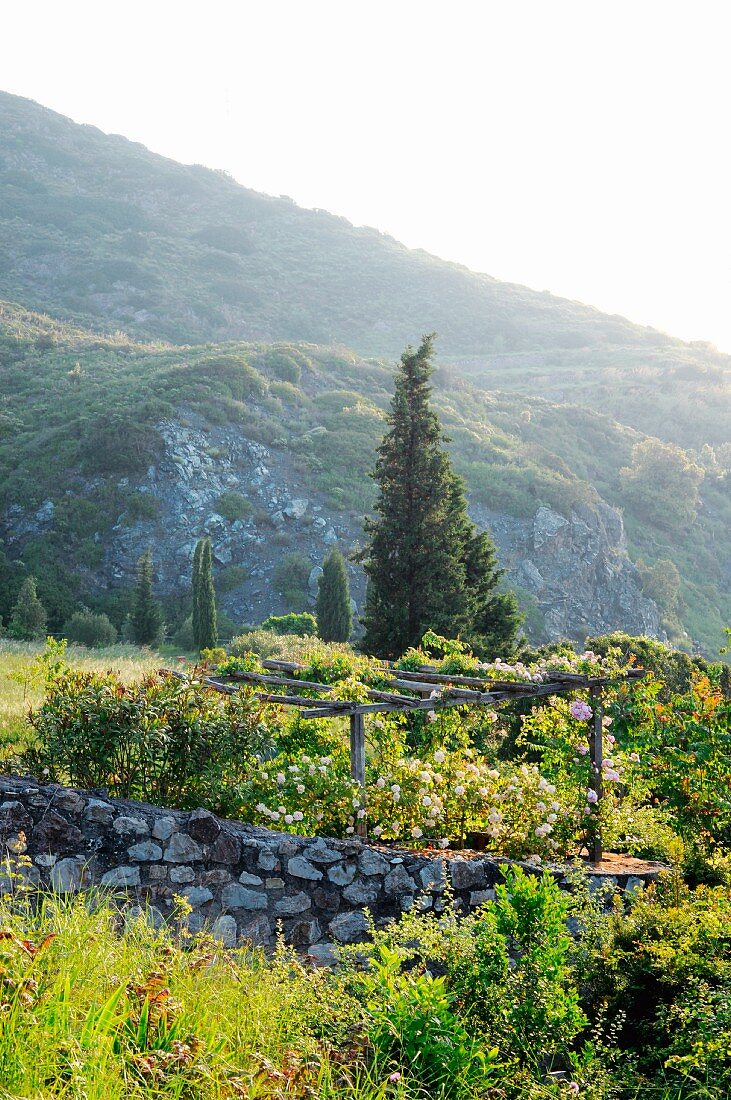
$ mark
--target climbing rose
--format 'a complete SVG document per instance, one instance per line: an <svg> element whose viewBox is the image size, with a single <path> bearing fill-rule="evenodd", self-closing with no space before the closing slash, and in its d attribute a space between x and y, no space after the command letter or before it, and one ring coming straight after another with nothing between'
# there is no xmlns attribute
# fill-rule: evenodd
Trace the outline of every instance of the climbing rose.
<svg viewBox="0 0 731 1100"><path fill-rule="evenodd" d="M571 702L570 709L571 716L578 720L587 720L591 718L593 714L591 707L580 699L576 699Z"/></svg>

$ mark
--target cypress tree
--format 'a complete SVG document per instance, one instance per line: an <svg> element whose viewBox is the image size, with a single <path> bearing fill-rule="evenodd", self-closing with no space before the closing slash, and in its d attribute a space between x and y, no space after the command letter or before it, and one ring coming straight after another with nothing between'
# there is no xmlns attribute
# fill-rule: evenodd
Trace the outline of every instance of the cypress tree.
<svg viewBox="0 0 731 1100"><path fill-rule="evenodd" d="M204 539L201 551L199 569L198 594L199 624L199 635L196 643L200 650L216 647L218 641L216 604L212 573L212 552L210 539Z"/></svg>
<svg viewBox="0 0 731 1100"><path fill-rule="evenodd" d="M192 572L192 630L194 645L200 649L200 574L201 558L204 541L204 539L199 539L196 544L194 552Z"/></svg>
<svg viewBox="0 0 731 1100"><path fill-rule="evenodd" d="M350 599L349 584L345 560L337 548L333 548L323 563L323 573L319 580L316 607L317 628L320 638L327 642L345 642L349 639L352 629L352 613Z"/></svg>
<svg viewBox="0 0 731 1100"><path fill-rule="evenodd" d="M151 550L149 548L141 557L138 562L137 584L135 589L132 616L132 637L136 644L153 646L160 643L162 633L162 616L160 607L152 592L153 571Z"/></svg>
<svg viewBox="0 0 731 1100"><path fill-rule="evenodd" d="M365 629L364 648L378 656L394 658L418 643L428 629L453 637L460 634L469 640L501 638L500 653L508 653L514 642L517 626L514 598L505 600L494 591L502 573L496 568L494 545L488 534L478 534L467 513L464 483L453 471L444 443L448 442L435 412L430 408L433 338L425 335L419 349L406 348L396 374L395 391L387 421L389 428L379 447L374 475L379 488L374 518L365 520L367 544L361 559L368 579L364 620Z"/></svg>
<svg viewBox="0 0 731 1100"><path fill-rule="evenodd" d="M22 583L16 602L12 610L8 630L11 637L21 640L33 640L43 637L46 631L47 617L45 609L37 595L36 582L34 576L28 576Z"/></svg>

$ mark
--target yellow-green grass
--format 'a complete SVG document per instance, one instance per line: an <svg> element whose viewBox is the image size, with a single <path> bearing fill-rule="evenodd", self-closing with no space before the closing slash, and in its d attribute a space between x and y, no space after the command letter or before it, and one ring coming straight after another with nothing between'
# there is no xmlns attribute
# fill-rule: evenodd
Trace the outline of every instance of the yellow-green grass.
<svg viewBox="0 0 731 1100"><path fill-rule="evenodd" d="M17 752L21 751L27 742L30 732L27 717L28 709L41 701L43 689L37 661L43 650L43 644L16 642L4 639L0 643L0 768L5 768ZM119 645L98 650L71 646L66 651L66 660L74 666L99 671L111 669L118 670L123 679L130 682L164 663L159 654L151 650L128 645Z"/></svg>
<svg viewBox="0 0 731 1100"><path fill-rule="evenodd" d="M125 923L101 895L89 895L68 901L49 895L39 907L4 898L0 903L0 969L0 1097L111 1100L172 1097L205 1100L232 1098L315 1096L377 1098L404 1094L367 1071L362 1055L346 1041L358 1010L337 979L301 966L284 948L273 960L254 950L227 952L212 939L178 940L172 932L151 929L143 914ZM324 1033L351 1051L340 1066L330 1062Z"/></svg>

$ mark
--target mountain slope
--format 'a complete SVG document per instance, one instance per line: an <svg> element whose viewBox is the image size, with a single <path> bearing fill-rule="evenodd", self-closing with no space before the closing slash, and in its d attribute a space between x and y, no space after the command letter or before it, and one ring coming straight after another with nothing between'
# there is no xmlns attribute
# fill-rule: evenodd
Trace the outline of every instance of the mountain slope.
<svg viewBox="0 0 731 1100"><path fill-rule="evenodd" d="M443 354L487 356L507 352L572 353L612 347L638 353L661 348L669 355L688 356L687 345L662 334L580 304L496 280L404 246L372 229L359 229L325 212L300 209L290 200L251 192L217 171L177 164L125 139L79 125L28 100L0 92L0 213L1 295L40 308L99 322L107 332L115 323L140 336L178 342L235 339L302 339L323 343L344 343L366 353L394 354L423 330L438 330ZM698 347L690 356L702 362L712 353Z"/></svg>
<svg viewBox="0 0 731 1100"><path fill-rule="evenodd" d="M347 543L354 541L373 494L367 477L391 387L389 362L424 331L439 332L436 398L476 515L493 528L539 635L549 622L569 622L570 591L556 620L556 593L540 569L552 552L545 539L546 522L554 531L555 567L545 567L555 589L570 588L582 555L600 547L626 561L623 531L602 509L605 503L624 512L628 553L639 565L646 594L659 599L668 631L687 634L713 653L731 613L731 437L731 360L706 344L690 345L585 306L478 275L327 214L247 190L220 173L174 163L126 140L65 119L29 101L0 93L0 294L73 323L64 325L9 304L0 305L0 367L6 404L0 412L0 508L11 567L0 603L0 615L24 566L41 573L58 622L81 593L112 606L128 578L140 538L166 544L183 531L155 513L156 490L146 473L173 458L181 432L194 430L195 478L209 469L201 439L220 435L211 448L229 447L229 429L253 446L263 446L282 483L263 502L247 468L229 469L271 519L273 498L314 497ZM633 613L611 568L603 579L601 553L579 586L587 613L573 603L575 631ZM214 503L203 477L190 513L197 531ZM237 616L258 610L249 577L249 597L226 596ZM172 593L181 569L171 558L161 579ZM271 568L258 548L251 568ZM638 609L642 597L637 576L630 586ZM273 532L286 549L287 527ZM267 582L261 599L278 600ZM650 453L632 451L649 437ZM181 489L170 509L187 499Z"/></svg>
<svg viewBox="0 0 731 1100"><path fill-rule="evenodd" d="M288 603L276 584L275 571L283 556L303 553L307 558L294 601L307 605L307 579L334 540L347 552L362 538L361 522L374 497L369 472L392 388L392 365L346 351L313 345L230 344L189 347L138 344L121 335L109 339L0 303L0 385L8 397L0 423L0 540L6 556L0 586L0 613L5 617L24 574L33 571L57 629L80 599L121 619L126 609L137 557L149 545L154 545L160 591L167 593L170 622L182 615L194 540L205 531L213 536L217 586L225 610L239 623L284 610ZM482 394L444 367L435 375L435 402L450 437L455 463L467 479L473 518L493 532L527 614L532 638L575 636L617 627L656 633L661 627L651 596L660 599L669 629L680 630L674 590L659 587L652 566L676 558L683 577L684 622L712 653L724 623L723 528L731 519L728 477L709 480L691 542L645 525L647 567L638 571L629 561L620 510L624 506L630 527L630 552L636 552L639 535L632 501L623 499L620 473L642 436L603 415L534 398ZM362 576L352 570L355 599L362 598Z"/></svg>

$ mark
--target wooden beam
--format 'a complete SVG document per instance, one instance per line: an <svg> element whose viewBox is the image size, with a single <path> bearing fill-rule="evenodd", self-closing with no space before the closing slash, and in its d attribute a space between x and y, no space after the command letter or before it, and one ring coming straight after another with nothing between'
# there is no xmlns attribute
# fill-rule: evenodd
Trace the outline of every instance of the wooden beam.
<svg viewBox="0 0 731 1100"><path fill-rule="evenodd" d="M595 791L597 798L595 811L598 818L603 796L603 778L602 774L603 754L603 721L602 691L600 686L592 686L589 691L592 710L592 715L589 736L590 755L592 767L591 788ZM597 821L591 844L590 857L593 862L601 862L603 854L601 827Z"/></svg>
<svg viewBox="0 0 731 1100"><path fill-rule="evenodd" d="M353 713L350 718L350 752L351 774L353 780L359 785L361 796L361 801L365 802L366 766L365 727L363 714ZM358 836L367 837L367 823L365 818L357 818L356 830Z"/></svg>

